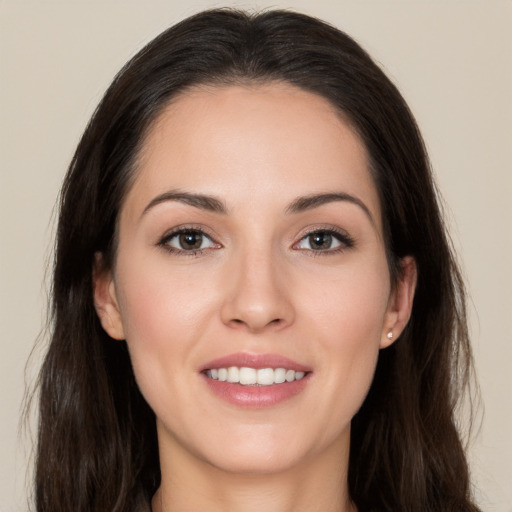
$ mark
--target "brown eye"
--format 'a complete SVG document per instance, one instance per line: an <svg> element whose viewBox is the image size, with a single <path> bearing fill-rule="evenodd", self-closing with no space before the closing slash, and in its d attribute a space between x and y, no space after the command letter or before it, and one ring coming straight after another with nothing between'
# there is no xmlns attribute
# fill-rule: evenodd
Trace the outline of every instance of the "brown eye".
<svg viewBox="0 0 512 512"><path fill-rule="evenodd" d="M338 252L342 250L350 248L354 246L354 240L346 233L328 229L318 229L307 234L293 246L294 249L305 250L320 253L324 252L329 254Z"/></svg>
<svg viewBox="0 0 512 512"><path fill-rule="evenodd" d="M213 242L211 238L200 230L186 229L184 230L180 230L170 234L163 239L160 243L160 245L164 246L169 250L173 252L190 252L199 251L212 248L217 248L220 246Z"/></svg>
<svg viewBox="0 0 512 512"><path fill-rule="evenodd" d="M328 251L340 247L342 243L338 234L324 230L319 230L310 233L301 239L295 248L313 251Z"/></svg>
<svg viewBox="0 0 512 512"><path fill-rule="evenodd" d="M308 239L310 248L314 250L322 250L331 249L333 244L333 236L329 233L320 231L312 234L308 235Z"/></svg>
<svg viewBox="0 0 512 512"><path fill-rule="evenodd" d="M187 232L179 235L179 245L181 249L186 250L196 250L201 248L203 241L203 235L198 232Z"/></svg>

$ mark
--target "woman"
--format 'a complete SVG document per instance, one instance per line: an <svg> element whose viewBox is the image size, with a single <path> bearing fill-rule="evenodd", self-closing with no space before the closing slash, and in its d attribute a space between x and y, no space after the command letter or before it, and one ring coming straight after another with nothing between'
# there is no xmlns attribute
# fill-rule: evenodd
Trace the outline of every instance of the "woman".
<svg viewBox="0 0 512 512"><path fill-rule="evenodd" d="M316 19L276 10L253 16L237 11L217 10L196 14L160 35L125 66L108 90L78 146L62 190L53 290L53 337L41 374L40 422L36 482L38 511L216 510L429 511L478 510L471 501L466 460L452 415L466 377L470 360L462 283L444 229L423 143L412 116L397 90L353 39Z"/></svg>

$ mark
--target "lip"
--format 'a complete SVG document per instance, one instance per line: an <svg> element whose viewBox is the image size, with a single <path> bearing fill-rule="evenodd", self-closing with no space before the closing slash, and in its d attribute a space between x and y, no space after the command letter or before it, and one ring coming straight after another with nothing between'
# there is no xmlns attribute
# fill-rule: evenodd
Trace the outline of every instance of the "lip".
<svg viewBox="0 0 512 512"><path fill-rule="evenodd" d="M276 354L262 354L240 353L235 353L230 355L215 359L207 363L200 367L199 371L202 372L209 369L234 367L247 367L256 369L269 368L282 368L311 373L312 368L299 363L289 358Z"/></svg>
<svg viewBox="0 0 512 512"><path fill-rule="evenodd" d="M200 368L200 375L208 387L217 397L230 404L241 408L258 409L272 407L288 400L302 392L309 384L312 372L312 368L280 355L274 354L260 354L236 353L210 361ZM258 369L265 368L284 368L307 373L301 380L266 386L250 386L211 379L204 372L209 369L222 368L228 368L234 366Z"/></svg>

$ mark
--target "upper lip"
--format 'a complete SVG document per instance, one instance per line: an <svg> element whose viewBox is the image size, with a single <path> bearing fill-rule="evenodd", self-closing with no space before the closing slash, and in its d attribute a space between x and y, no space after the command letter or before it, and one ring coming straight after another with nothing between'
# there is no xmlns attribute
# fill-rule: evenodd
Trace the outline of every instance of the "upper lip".
<svg viewBox="0 0 512 512"><path fill-rule="evenodd" d="M245 367L257 369L268 368L282 368L305 372L312 372L311 367L299 363L287 357L277 354L235 353L215 359L204 364L199 370L200 372L211 369L235 367Z"/></svg>

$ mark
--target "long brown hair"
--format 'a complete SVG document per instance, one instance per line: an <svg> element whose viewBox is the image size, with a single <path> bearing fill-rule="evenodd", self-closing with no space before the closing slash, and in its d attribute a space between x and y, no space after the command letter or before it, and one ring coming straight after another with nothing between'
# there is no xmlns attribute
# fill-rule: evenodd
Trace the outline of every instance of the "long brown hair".
<svg viewBox="0 0 512 512"><path fill-rule="evenodd" d="M218 10L201 12L165 31L134 57L114 79L86 129L70 165L61 193L51 306L52 322L51 342L40 375L39 427L35 484L36 507L39 512L84 512L149 510L151 497L161 482L154 415L137 388L125 342L112 342L101 326L93 306L92 273L95 252L101 251L108 266L115 259L117 215L137 168L137 156L149 127L170 100L193 85L251 83L283 81L327 98L362 138L370 158L370 168L380 197L391 277L396 279L401 256L413 255L418 267L418 281L411 320L398 341L381 352L371 390L353 421L349 467L349 491L360 511L478 511L471 501L467 462L454 421L454 411L466 383L471 363L463 284L447 238L425 148L412 114L395 86L360 46L344 33L317 19L288 11L270 11L252 15L238 10Z"/></svg>

